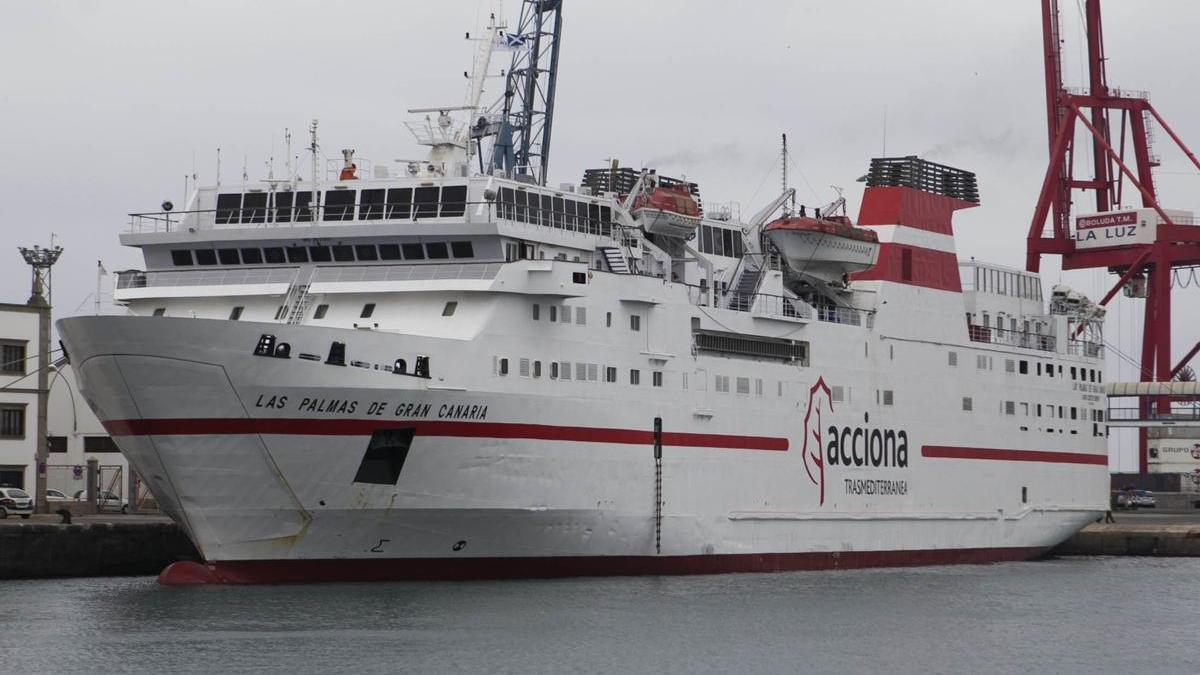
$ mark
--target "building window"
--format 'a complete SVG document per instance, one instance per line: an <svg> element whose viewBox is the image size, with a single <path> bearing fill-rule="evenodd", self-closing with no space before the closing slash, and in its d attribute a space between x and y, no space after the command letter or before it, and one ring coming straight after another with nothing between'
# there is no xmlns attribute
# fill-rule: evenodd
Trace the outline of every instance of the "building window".
<svg viewBox="0 0 1200 675"><path fill-rule="evenodd" d="M233 307L229 316L229 320L234 321L239 320L245 308L241 306L237 306Z"/></svg>
<svg viewBox="0 0 1200 675"><path fill-rule="evenodd" d="M575 321L577 325L586 325L586 307L577 307L575 311Z"/></svg>
<svg viewBox="0 0 1200 675"><path fill-rule="evenodd" d="M1018 366L1020 374L1028 374L1028 360L1020 360Z"/></svg>
<svg viewBox="0 0 1200 675"><path fill-rule="evenodd" d="M1015 415L1016 411L1015 407L1016 405L1014 401L1004 401L1004 414L1009 415Z"/></svg>
<svg viewBox="0 0 1200 675"><path fill-rule="evenodd" d="M375 303L368 303L363 306L360 314L360 318L369 318L372 316L375 309Z"/></svg>
<svg viewBox="0 0 1200 675"><path fill-rule="evenodd" d="M641 327L640 315L630 315L630 327L632 331L640 331Z"/></svg>
<svg viewBox="0 0 1200 675"><path fill-rule="evenodd" d="M973 411L973 401L971 397L962 397L962 411Z"/></svg>
<svg viewBox="0 0 1200 675"><path fill-rule="evenodd" d="M456 310L457 306L457 301L448 301L445 305L442 314L443 317L453 316Z"/></svg>
<svg viewBox="0 0 1200 675"><path fill-rule="evenodd" d="M553 322L557 321L557 305L549 305L549 321Z"/></svg>
<svg viewBox="0 0 1200 675"><path fill-rule="evenodd" d="M25 405L18 405L8 404L6 405L0 405L0 438L15 439L20 439L25 437Z"/></svg>
<svg viewBox="0 0 1200 675"><path fill-rule="evenodd" d="M1012 359L1006 359L1005 364L1005 368L1006 372L1011 373L1015 373L1015 361Z"/></svg>
<svg viewBox="0 0 1200 675"><path fill-rule="evenodd" d="M533 363L533 378L540 378L542 373L542 364L540 360L535 360Z"/></svg>
<svg viewBox="0 0 1200 675"><path fill-rule="evenodd" d="M499 361L499 374L503 376L508 374L509 366L507 358L501 358Z"/></svg>
<svg viewBox="0 0 1200 675"><path fill-rule="evenodd" d="M8 342L0 343L0 372L7 374L25 375L26 371L27 351L26 342Z"/></svg>
<svg viewBox="0 0 1200 675"><path fill-rule="evenodd" d="M736 393L741 394L750 394L750 383L748 377L737 377L735 382L736 386Z"/></svg>
<svg viewBox="0 0 1200 675"><path fill-rule="evenodd" d="M957 366L957 353L951 350L948 354L948 364L951 366Z"/></svg>
<svg viewBox="0 0 1200 675"><path fill-rule="evenodd" d="M612 312L606 312L606 327L611 327L612 325Z"/></svg>
<svg viewBox="0 0 1200 675"><path fill-rule="evenodd" d="M314 319L324 319L329 308L329 304L319 304L316 308L314 315Z"/></svg>
<svg viewBox="0 0 1200 675"><path fill-rule="evenodd" d="M111 437L105 436L86 436L84 439L84 453L118 453L119 449Z"/></svg>
<svg viewBox="0 0 1200 675"><path fill-rule="evenodd" d="M67 453L67 436L48 436L47 440L48 450L51 453Z"/></svg>
<svg viewBox="0 0 1200 675"><path fill-rule="evenodd" d="M719 393L729 393L729 376L715 375L715 390Z"/></svg>
<svg viewBox="0 0 1200 675"><path fill-rule="evenodd" d="M657 387L663 387L663 371L652 371L652 386Z"/></svg>
<svg viewBox="0 0 1200 675"><path fill-rule="evenodd" d="M977 355L977 369L982 370L986 370L988 366L988 357L984 355Z"/></svg>
<svg viewBox="0 0 1200 675"><path fill-rule="evenodd" d="M571 380L571 362L567 361L562 361L564 362L560 362L560 377L565 380Z"/></svg>
<svg viewBox="0 0 1200 675"><path fill-rule="evenodd" d="M562 322L567 324L571 323L572 317L571 313L572 309L570 306L565 305L561 307L561 318Z"/></svg>
<svg viewBox="0 0 1200 675"><path fill-rule="evenodd" d="M605 381L611 383L615 383L617 380L617 367L606 367L605 376Z"/></svg>
<svg viewBox="0 0 1200 675"><path fill-rule="evenodd" d="M640 384L640 371L637 369L630 369L630 385L636 385Z"/></svg>
<svg viewBox="0 0 1200 675"><path fill-rule="evenodd" d="M540 319L540 305L535 302L532 306L532 319L536 321Z"/></svg>
<svg viewBox="0 0 1200 675"><path fill-rule="evenodd" d="M558 379L559 375L559 362L550 362L550 379Z"/></svg>
<svg viewBox="0 0 1200 675"><path fill-rule="evenodd" d="M894 405L894 394L892 390L883 390L882 395L882 404L886 406L890 406Z"/></svg>

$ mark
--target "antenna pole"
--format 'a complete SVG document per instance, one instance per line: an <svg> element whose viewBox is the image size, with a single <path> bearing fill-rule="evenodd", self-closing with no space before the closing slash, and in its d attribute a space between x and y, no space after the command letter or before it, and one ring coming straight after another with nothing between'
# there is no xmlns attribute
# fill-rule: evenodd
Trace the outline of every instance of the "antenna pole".
<svg viewBox="0 0 1200 675"><path fill-rule="evenodd" d="M309 205L311 217L311 223L316 226L318 213L317 206L318 199L317 186L318 156L318 146L317 135L318 119L313 119L311 123L310 130L311 139L310 148L312 155L312 177L310 203Z"/></svg>

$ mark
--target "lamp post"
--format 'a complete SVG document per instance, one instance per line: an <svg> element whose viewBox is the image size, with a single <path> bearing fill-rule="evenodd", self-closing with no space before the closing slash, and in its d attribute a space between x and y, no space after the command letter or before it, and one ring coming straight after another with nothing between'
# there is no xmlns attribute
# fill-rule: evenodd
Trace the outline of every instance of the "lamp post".
<svg viewBox="0 0 1200 675"><path fill-rule="evenodd" d="M31 266L32 274L31 296L26 304L37 309L39 316L37 389L37 441L35 490L36 510L39 514L48 512L46 499L48 450L48 415L50 351L51 305L51 270L64 250L57 245L45 249L36 245L32 248L19 247L25 262Z"/></svg>

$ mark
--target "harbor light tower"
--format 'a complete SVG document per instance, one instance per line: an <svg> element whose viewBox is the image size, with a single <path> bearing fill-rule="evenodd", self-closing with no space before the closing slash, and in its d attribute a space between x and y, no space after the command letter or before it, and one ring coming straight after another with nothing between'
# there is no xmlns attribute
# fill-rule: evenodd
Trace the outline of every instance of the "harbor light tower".
<svg viewBox="0 0 1200 675"><path fill-rule="evenodd" d="M31 295L27 304L37 309L39 317L37 388L38 401L35 494L36 512L43 513L48 512L46 498L48 451L48 424L51 304L52 293L51 277L53 265L57 262L63 251L59 245L43 248L36 245L31 248L19 247L20 252L26 263L30 265L32 274Z"/></svg>

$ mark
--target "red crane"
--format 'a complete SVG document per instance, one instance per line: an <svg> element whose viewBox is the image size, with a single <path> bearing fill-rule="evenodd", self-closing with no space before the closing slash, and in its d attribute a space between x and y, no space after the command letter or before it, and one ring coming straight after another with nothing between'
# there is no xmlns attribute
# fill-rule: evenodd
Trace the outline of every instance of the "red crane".
<svg viewBox="0 0 1200 675"><path fill-rule="evenodd" d="M1200 229L1196 223L1168 213L1159 203L1151 170L1159 163L1151 152L1148 126L1157 123L1199 170L1200 163L1143 94L1109 89L1106 78L1100 0L1086 0L1085 11L1089 80L1088 91L1070 91L1062 85L1058 0L1042 0L1048 131L1050 160L1027 238L1027 270L1038 272L1042 253L1061 255L1063 270L1103 268L1121 276L1100 302L1104 306L1130 281L1145 289L1145 316L1140 367L1141 382L1168 382L1200 348L1200 343L1176 366L1171 363L1171 276L1173 267L1200 265ZM1132 197L1157 217L1157 227L1127 243L1095 241L1097 234L1108 236L1125 232L1117 223L1127 223L1137 208L1112 213L1122 205L1126 184L1138 192ZM1113 219L1090 218L1071 227L1072 190L1094 191L1096 213L1109 213ZM1075 178L1076 132L1093 146L1091 178ZM1140 402L1145 413L1169 414L1171 400L1161 395ZM1147 473L1147 430L1139 430L1139 472ZM1126 142L1132 150L1132 162L1126 157Z"/></svg>

